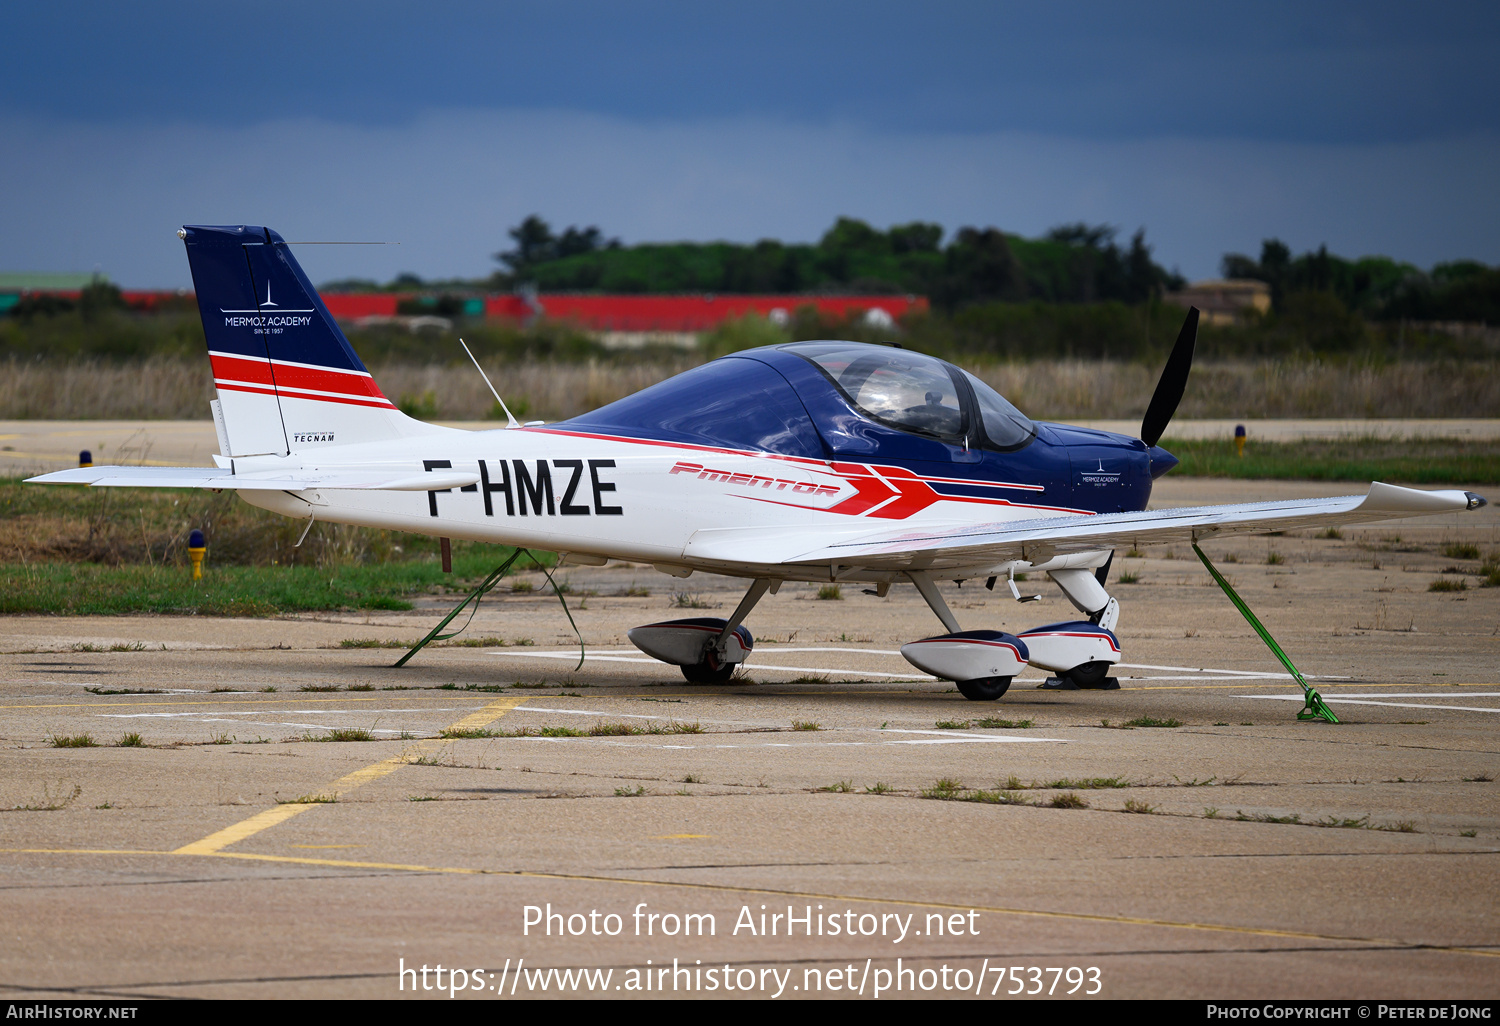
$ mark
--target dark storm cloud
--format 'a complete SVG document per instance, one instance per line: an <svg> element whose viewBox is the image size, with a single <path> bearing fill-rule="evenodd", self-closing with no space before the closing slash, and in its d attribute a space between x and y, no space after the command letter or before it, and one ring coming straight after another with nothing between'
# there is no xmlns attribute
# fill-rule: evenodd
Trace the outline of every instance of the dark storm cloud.
<svg viewBox="0 0 1500 1026"><path fill-rule="evenodd" d="M749 116L801 123L852 122L875 130L972 132L1023 131L1102 139L1172 136L1334 143L1380 143L1497 132L1500 127L1499 7L1491 3L1048 3L762 0L741 6L695 2L321 3L260 0L241 4L67 2L11 6L6 19L6 59L0 63L0 113L86 121L188 121L235 126L304 116L364 125L400 122L434 109L568 109L639 121Z"/></svg>

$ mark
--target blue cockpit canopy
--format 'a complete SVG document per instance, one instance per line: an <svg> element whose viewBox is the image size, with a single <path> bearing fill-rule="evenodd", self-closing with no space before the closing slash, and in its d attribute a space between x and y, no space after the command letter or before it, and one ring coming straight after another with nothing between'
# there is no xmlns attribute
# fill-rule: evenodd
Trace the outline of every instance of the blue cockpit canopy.
<svg viewBox="0 0 1500 1026"><path fill-rule="evenodd" d="M1035 437L1035 425L989 386L972 375L934 357L892 347L840 341L816 341L750 350L715 360L559 425L568 429L760 451L817 459L837 454L913 454L910 443L958 445L1013 452Z"/></svg>

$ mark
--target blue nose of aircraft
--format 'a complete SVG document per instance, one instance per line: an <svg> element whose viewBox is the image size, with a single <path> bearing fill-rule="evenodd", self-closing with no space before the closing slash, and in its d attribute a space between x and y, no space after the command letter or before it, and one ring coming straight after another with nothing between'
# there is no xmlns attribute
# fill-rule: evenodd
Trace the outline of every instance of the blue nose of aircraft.
<svg viewBox="0 0 1500 1026"><path fill-rule="evenodd" d="M1159 446L1151 446L1148 452L1150 463L1150 473L1153 480L1159 478L1179 464L1179 460L1169 452Z"/></svg>

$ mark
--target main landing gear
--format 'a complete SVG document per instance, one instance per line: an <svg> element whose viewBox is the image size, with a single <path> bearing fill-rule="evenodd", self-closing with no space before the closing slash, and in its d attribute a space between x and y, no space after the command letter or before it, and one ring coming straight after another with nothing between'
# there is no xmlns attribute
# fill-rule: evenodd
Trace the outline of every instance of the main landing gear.
<svg viewBox="0 0 1500 1026"><path fill-rule="evenodd" d="M1118 618L1118 602L1108 595L1095 573L1086 569L1066 569L1051 572L1052 577L1079 611L1089 614L1089 619L1049 624L1016 634L990 630L962 631L928 573L910 570L907 575L949 633L903 645L901 654L920 670L954 682L965 698L974 701L995 701L1006 693L1015 675L1031 664L1058 674L1042 686L1049 688L1115 690L1119 683L1108 672L1121 655L1113 628Z"/></svg>
<svg viewBox="0 0 1500 1026"><path fill-rule="evenodd" d="M710 617L689 618L655 623L630 629L627 636L636 647L656 659L679 666L686 680L694 684L722 684L729 681L738 665L744 661L753 649L753 636L741 623L764 595L778 591L780 582L769 579L755 579L729 619Z"/></svg>

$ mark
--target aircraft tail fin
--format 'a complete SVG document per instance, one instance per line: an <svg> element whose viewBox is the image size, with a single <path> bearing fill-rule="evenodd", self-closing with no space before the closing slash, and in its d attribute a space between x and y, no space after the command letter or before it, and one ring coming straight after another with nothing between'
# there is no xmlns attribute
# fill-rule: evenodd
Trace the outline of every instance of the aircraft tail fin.
<svg viewBox="0 0 1500 1026"><path fill-rule="evenodd" d="M184 226L178 233L185 243L218 393L214 413L225 457L277 454L343 444L373 442L441 430L404 416L377 386L282 239L269 228L248 226Z"/></svg>

